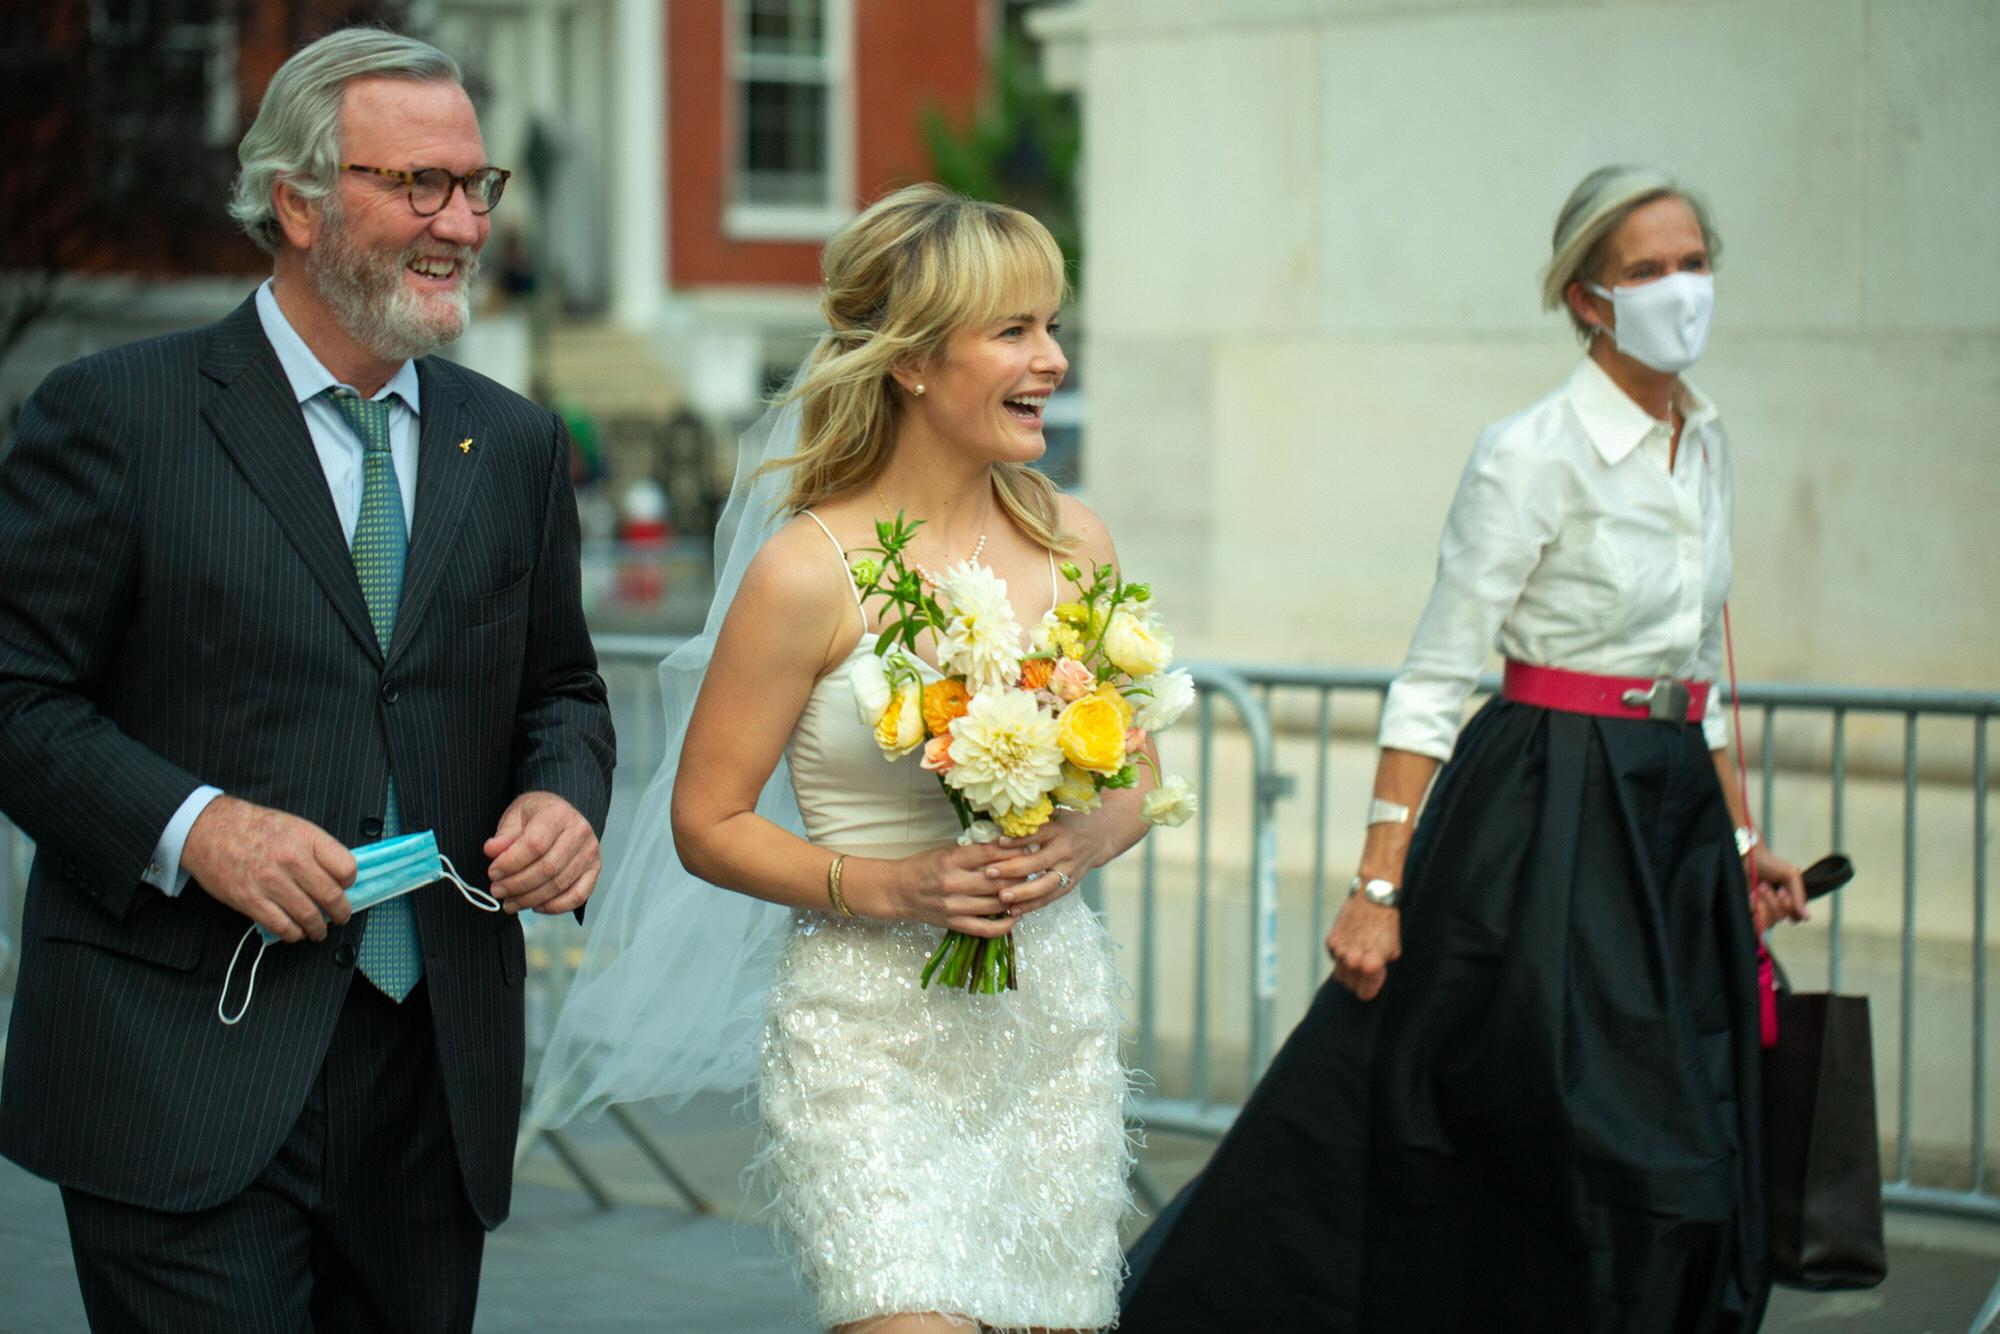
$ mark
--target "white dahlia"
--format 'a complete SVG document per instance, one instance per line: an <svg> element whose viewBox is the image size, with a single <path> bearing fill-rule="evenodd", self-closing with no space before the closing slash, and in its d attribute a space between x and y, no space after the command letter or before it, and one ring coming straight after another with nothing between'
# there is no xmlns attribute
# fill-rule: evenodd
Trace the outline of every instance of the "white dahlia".
<svg viewBox="0 0 2000 1334"><path fill-rule="evenodd" d="M1021 630L1007 597L1006 584L985 567L966 560L949 567L938 586L938 599L949 620L938 646L940 668L947 674L962 675L970 692L1010 686L1020 677Z"/></svg>
<svg viewBox="0 0 2000 1334"><path fill-rule="evenodd" d="M1060 781L1062 764L1057 721L1038 707L1031 692L1002 690L975 694L965 714L951 722L953 767L943 775L944 781L959 792L975 810L997 818L1033 806Z"/></svg>

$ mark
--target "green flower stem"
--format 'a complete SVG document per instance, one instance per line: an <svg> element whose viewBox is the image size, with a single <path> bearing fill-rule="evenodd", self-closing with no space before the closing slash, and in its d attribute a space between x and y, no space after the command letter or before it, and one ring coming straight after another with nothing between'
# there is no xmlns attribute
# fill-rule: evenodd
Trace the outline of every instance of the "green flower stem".
<svg viewBox="0 0 2000 1334"><path fill-rule="evenodd" d="M991 938L975 937L953 931L948 932L926 962L920 978L920 985L927 988L934 979L941 985L979 995L999 995L1005 991L1018 989L1017 957L1012 935Z"/></svg>

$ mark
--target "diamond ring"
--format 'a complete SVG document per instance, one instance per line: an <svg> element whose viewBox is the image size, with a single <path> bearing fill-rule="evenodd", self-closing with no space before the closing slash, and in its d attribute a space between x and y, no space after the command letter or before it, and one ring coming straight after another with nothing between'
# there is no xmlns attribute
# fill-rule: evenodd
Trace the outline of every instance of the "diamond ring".
<svg viewBox="0 0 2000 1334"><path fill-rule="evenodd" d="M1069 875L1059 870L1054 872L1059 884L1062 889L1067 890L1071 884L1071 879Z"/></svg>

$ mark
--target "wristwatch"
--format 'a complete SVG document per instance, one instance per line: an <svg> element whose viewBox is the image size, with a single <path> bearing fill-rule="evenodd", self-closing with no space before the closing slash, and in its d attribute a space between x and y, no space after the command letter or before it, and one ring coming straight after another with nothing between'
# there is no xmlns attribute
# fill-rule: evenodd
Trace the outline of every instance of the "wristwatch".
<svg viewBox="0 0 2000 1334"><path fill-rule="evenodd" d="M1400 887L1389 880L1374 878L1364 880L1358 875L1351 879L1349 897L1359 894L1372 903L1382 907L1397 908L1400 902Z"/></svg>
<svg viewBox="0 0 2000 1334"><path fill-rule="evenodd" d="M1753 827L1746 825L1735 827L1734 834L1735 844L1739 857L1747 857L1751 850L1760 844L1761 840Z"/></svg>

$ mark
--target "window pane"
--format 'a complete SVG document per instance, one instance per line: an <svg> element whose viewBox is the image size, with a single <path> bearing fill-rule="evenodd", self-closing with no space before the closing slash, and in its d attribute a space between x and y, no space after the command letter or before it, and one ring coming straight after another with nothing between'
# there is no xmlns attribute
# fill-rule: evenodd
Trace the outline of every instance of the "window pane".
<svg viewBox="0 0 2000 1334"><path fill-rule="evenodd" d="M745 50L753 54L816 56L821 53L823 39L822 0L743 0Z"/></svg>
<svg viewBox="0 0 2000 1334"><path fill-rule="evenodd" d="M90 10L93 25L99 36L143 32L156 39L164 34L171 40L188 40L188 35L174 30L191 27L198 29L218 20L231 17L229 7L218 0L93 0ZM202 34L195 32L192 39L199 43Z"/></svg>
<svg viewBox="0 0 2000 1334"><path fill-rule="evenodd" d="M820 205L827 201L827 89L821 85L760 81L744 82L741 199L751 203Z"/></svg>

